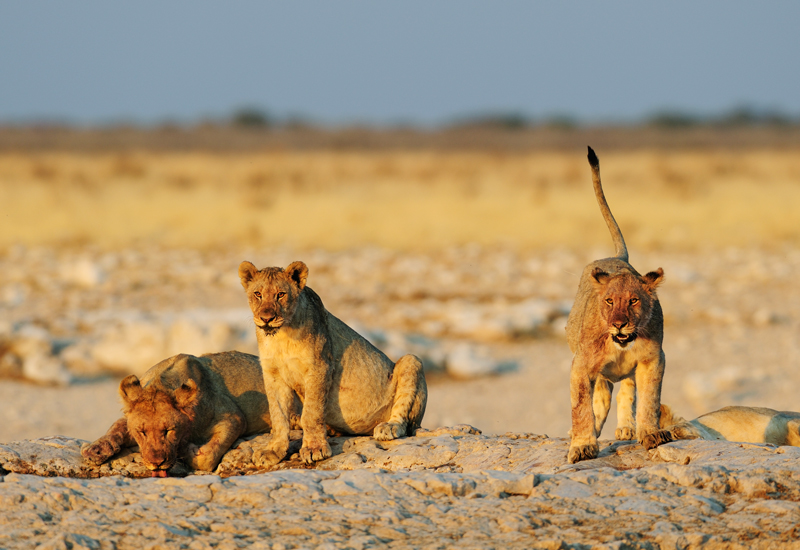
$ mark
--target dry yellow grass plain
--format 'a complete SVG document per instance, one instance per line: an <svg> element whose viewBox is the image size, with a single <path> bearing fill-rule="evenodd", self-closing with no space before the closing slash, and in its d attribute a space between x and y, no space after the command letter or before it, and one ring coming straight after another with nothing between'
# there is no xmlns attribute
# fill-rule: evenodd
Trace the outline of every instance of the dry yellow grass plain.
<svg viewBox="0 0 800 550"><path fill-rule="evenodd" d="M26 245L94 244L104 249L151 242L166 246L209 247L232 244L275 245L337 249L374 245L402 250L434 249L458 243L502 244L520 248L609 246L609 239L592 196L589 170L584 151L515 153L424 151L313 152L217 153L80 153L28 152L0 154L0 247ZM692 249L720 246L769 246L774 243L800 243L800 150L748 150L730 151L598 151L607 197L631 247Z"/></svg>

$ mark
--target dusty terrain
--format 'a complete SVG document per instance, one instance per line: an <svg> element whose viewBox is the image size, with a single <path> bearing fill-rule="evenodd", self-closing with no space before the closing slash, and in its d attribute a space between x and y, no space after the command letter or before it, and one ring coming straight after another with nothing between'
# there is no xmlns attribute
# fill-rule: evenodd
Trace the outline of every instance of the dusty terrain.
<svg viewBox="0 0 800 550"><path fill-rule="evenodd" d="M237 349L256 352L252 324L235 270L242 259L263 267L304 260L310 268L309 281L331 311L379 344L392 358L411 350L425 359L430 391L425 428L468 423L483 430L487 449L497 448L507 431L565 438L569 427L568 376L571 358L562 330L583 265L612 251L592 194L584 148L552 149L451 150L447 149L347 151L280 149L154 151L136 148L2 147L0 170L0 444L56 435L87 440L96 438L120 415L116 387L122 375L142 372L167 355ZM535 531L551 547L590 543L599 518L621 518L615 537L638 547L689 547L735 540L744 547L756 541L794 541L789 519L797 517L792 450L780 450L782 478L764 472L759 452L715 465L713 448L701 448L701 469L666 475L649 461L630 471L563 472L537 494L542 477L525 496L474 498L474 490L438 497L406 486L475 487L492 479L463 480L456 471L373 473L367 493L377 510L395 510L395 520L378 511L358 511L362 480L327 472L272 473L239 480L190 477L183 480L65 480L6 475L0 489L3 507L43 511L38 520L19 519L36 541L54 548L109 545L91 529L97 518L77 501L103 498L111 486L134 492L127 504L114 501L115 545L127 548L121 529L135 515L145 525L160 512L147 502L181 502L181 522L158 524L147 537L160 544L182 533L205 533L192 545L257 542L230 508L216 508L210 495L228 495L252 514L265 506L280 512L260 518L259 530L285 516L291 518L271 533L290 548L295 528L307 545L342 544L338 536L357 541L354 525L395 529L351 545L410 544L404 534L419 537L418 547L443 545L438 534L474 547L506 546L501 533ZM598 148L608 199L626 237L633 265L644 271L662 266L667 277L659 292L666 316L664 401L687 419L733 403L799 411L795 392L800 383L800 152L772 136L771 148L742 144L694 149ZM665 516L647 504L621 515L619 497L659 501ZM732 489L728 472L734 467L756 487L771 483L769 490ZM354 492L331 497L325 488L331 484ZM333 504L325 518L303 510ZM602 491L618 482L625 486L617 497ZM736 527L736 538L713 538ZM652 528L650 539L632 536ZM531 471L509 467L516 477ZM560 454L565 440L552 439ZM577 505L587 517L566 510ZM488 513L485 523L470 519ZM604 435L612 435L613 415Z"/></svg>

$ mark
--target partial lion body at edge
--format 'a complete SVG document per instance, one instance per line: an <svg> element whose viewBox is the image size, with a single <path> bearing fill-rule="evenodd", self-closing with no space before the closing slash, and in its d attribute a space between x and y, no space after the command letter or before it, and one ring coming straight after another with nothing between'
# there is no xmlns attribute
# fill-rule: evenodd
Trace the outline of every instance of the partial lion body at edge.
<svg viewBox="0 0 800 550"><path fill-rule="evenodd" d="M770 444L778 446L800 446L800 412L778 411L769 408L738 406L730 406L700 416L690 421L674 415L668 406L662 404L662 428L671 431L675 440L690 439L719 440L760 444Z"/></svg>

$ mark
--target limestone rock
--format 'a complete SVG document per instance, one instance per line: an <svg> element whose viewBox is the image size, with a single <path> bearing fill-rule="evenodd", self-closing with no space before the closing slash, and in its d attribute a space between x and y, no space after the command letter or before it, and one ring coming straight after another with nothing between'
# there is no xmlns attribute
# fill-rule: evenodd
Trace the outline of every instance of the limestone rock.
<svg viewBox="0 0 800 550"><path fill-rule="evenodd" d="M599 459L566 465L567 440L529 434L483 435L470 426L421 430L418 436L382 443L368 437L332 438L333 457L310 468L291 458L274 471L257 474L250 460L254 449L269 442L268 434L240 441L226 456L216 473L164 478L130 479L145 474L135 451L97 468L80 461L81 440L57 437L0 445L0 507L0 548L139 548L143 547L362 548L393 546L408 548L445 548L456 546L480 548L762 548L798 546L797 519L800 490L800 449L724 442L679 441L648 451L633 443L603 441ZM291 453L299 448L301 432L294 432Z"/></svg>

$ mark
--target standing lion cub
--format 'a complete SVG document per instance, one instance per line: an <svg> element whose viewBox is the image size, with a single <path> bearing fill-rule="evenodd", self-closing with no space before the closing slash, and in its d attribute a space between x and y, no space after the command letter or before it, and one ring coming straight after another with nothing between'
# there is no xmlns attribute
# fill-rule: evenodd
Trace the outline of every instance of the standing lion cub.
<svg viewBox="0 0 800 550"><path fill-rule="evenodd" d="M613 383L621 382L621 389L617 397L618 425L615 436L620 441L635 438L648 449L672 440L669 431L659 429L660 394L665 365L665 356L662 349L663 331L663 313L655 290L664 278L661 268L641 276L628 262L628 252L622 235L605 199L600 180L599 160L590 146L588 152L595 194L615 246L616 257L593 261L583 270L574 305L569 316L566 329L570 349L574 354L570 377L570 392L572 412L571 444L568 455L569 464L596 457L598 453L597 441L609 412Z"/></svg>
<svg viewBox="0 0 800 550"><path fill-rule="evenodd" d="M289 408L295 393L304 402L300 422L303 429L303 441L299 456L308 463L331 457L331 450L326 437L326 424L340 432L350 434L373 434L376 439L389 440L414 434L419 427L426 409L427 391L422 364L417 357L407 354L394 363L361 336L325 309L319 296L306 283L309 268L302 262L294 262L286 268L270 267L259 270L247 260L239 265L239 275L252 310L272 425L272 439L266 452L255 458L265 466L277 463L286 456L289 444Z"/></svg>

